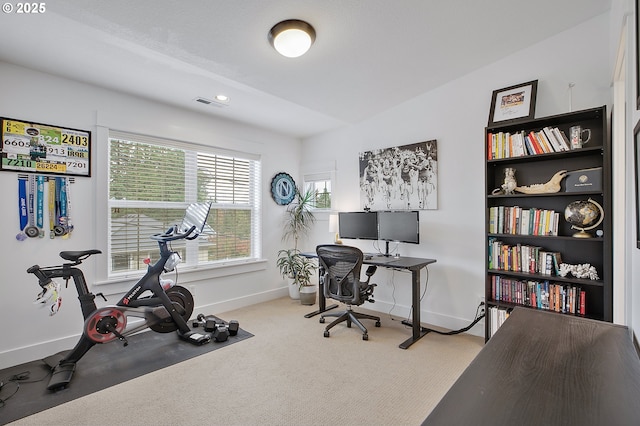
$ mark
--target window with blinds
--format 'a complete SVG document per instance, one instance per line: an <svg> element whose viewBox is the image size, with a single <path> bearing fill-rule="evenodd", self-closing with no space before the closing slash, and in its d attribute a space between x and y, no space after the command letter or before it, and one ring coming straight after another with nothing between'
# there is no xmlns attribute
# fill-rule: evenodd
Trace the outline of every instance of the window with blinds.
<svg viewBox="0 0 640 426"><path fill-rule="evenodd" d="M151 235L163 232L173 225L180 223L185 210L190 203L210 201L212 205L203 234L194 241L179 240L172 243L172 249L180 254L183 263L190 266L256 259L260 257L260 159L254 155L147 137L111 131L109 139L109 240L110 275L146 270L145 259L150 258L153 263L159 256L158 244L150 239Z"/></svg>

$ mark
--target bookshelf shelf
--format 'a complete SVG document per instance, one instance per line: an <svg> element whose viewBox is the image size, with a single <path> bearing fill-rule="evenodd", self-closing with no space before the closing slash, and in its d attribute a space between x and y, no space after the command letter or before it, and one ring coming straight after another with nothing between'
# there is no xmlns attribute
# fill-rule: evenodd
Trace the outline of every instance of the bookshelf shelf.
<svg viewBox="0 0 640 426"><path fill-rule="evenodd" d="M486 272L485 295L488 316L485 322L485 340L489 339L495 331L492 327L491 314L505 318L504 311L519 306L537 307L529 298L536 298L531 291L521 291L528 286L551 286L555 293L542 296L546 303L550 303L559 314L580 315L597 320L611 322L613 316L612 275L611 165L606 106L510 124L492 126L485 129L485 173ZM495 193L505 181L505 168L514 168L518 187L547 183L559 170L574 171L601 168L601 183L592 190L581 190L577 187L567 188L567 178L562 179L558 192L536 194L514 193ZM569 135L571 126L579 126L590 131L590 140L583 148L564 150L558 140L550 152L533 154L529 151L515 148L518 139L553 129L556 135ZM592 199L602 207L605 217L597 229L589 230L593 238L579 238L572 236L577 232L564 218L564 210L571 202ZM599 279L577 278L570 274L561 277L558 270L561 263L572 265L588 265L595 268ZM517 304L503 299L505 294L496 291L496 281L510 284L515 292L519 287ZM546 220L551 223L546 229L536 228L538 221L533 225L527 223L536 211L549 211ZM575 309L575 297L583 297L578 302L584 312L569 311L569 292ZM538 299L537 309L542 308ZM536 296L541 297L539 287Z"/></svg>
<svg viewBox="0 0 640 426"><path fill-rule="evenodd" d="M602 148L600 147L585 147L575 150L558 152L539 154L522 156L520 157L512 157L495 159L491 159L487 161L490 164L512 163L516 164L522 162L530 162L545 161L551 158L555 159L568 158L573 158L581 156L587 156L595 152L599 153Z"/></svg>
<svg viewBox="0 0 640 426"><path fill-rule="evenodd" d="M507 271L496 269L489 269L487 274L506 276L520 278L526 280L548 281L568 283L585 286L604 287L605 283L601 280L594 280L582 279L540 274L535 274L523 272Z"/></svg>
<svg viewBox="0 0 640 426"><path fill-rule="evenodd" d="M577 197L593 195L601 195L603 191L583 191L577 192L564 192L541 194L523 194L519 193L511 194L497 194L495 195L491 194L486 197L492 199L506 198L511 199L519 198L554 197Z"/></svg>
<svg viewBox="0 0 640 426"><path fill-rule="evenodd" d="M576 238L569 236L538 235L513 234L501 233L488 233L488 237L493 237L501 239L511 238L522 239L529 238L533 239L554 240L565 240L577 243L594 243L603 242L606 240L600 237L584 238L575 242Z"/></svg>

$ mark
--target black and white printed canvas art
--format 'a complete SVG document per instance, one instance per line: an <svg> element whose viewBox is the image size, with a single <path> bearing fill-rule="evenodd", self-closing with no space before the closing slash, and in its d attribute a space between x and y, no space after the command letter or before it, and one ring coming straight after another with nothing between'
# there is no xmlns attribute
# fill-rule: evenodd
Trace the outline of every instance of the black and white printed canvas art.
<svg viewBox="0 0 640 426"><path fill-rule="evenodd" d="M423 142L401 146L361 152L359 156L361 207L365 210L430 210L437 209L437 140Z"/></svg>

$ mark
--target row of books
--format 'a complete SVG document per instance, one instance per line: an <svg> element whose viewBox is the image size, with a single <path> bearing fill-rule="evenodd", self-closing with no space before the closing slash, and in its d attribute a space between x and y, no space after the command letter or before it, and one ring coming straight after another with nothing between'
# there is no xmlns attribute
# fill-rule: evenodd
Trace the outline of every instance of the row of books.
<svg viewBox="0 0 640 426"><path fill-rule="evenodd" d="M539 246L525 245L519 243L514 245L507 244L495 238L489 238L488 257L488 265L489 269L506 271L520 272L545 275L559 275L559 266L562 262L561 256L560 252L548 251Z"/></svg>
<svg viewBox="0 0 640 426"><path fill-rule="evenodd" d="M488 160L558 152L570 150L570 143L565 133L556 127L545 127L539 131L531 131L527 133L523 131L512 133L507 132L487 133L488 141Z"/></svg>
<svg viewBox="0 0 640 426"><path fill-rule="evenodd" d="M489 208L489 233L493 233L529 235L557 236L560 217L559 213L554 210L550 210L534 208L524 209L518 206L494 206Z"/></svg>
<svg viewBox="0 0 640 426"><path fill-rule="evenodd" d="M510 311L504 308L500 308L496 306L492 306L487 309L488 317L488 336L490 339L509 316Z"/></svg>
<svg viewBox="0 0 640 426"><path fill-rule="evenodd" d="M520 280L498 275L491 276L492 284L491 290L493 300L500 301L522 305L534 308L553 311L561 313L585 315L586 311L586 292L579 287L574 285L564 285L547 281L525 280Z"/></svg>

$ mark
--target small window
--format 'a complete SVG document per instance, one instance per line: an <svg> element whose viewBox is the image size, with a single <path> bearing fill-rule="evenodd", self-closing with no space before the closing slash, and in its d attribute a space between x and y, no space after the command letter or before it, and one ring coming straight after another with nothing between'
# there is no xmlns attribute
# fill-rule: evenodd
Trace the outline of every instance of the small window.
<svg viewBox="0 0 640 426"><path fill-rule="evenodd" d="M305 185L305 190L314 190L316 194L314 209L330 210L332 207L332 180L329 173L321 173L323 174L305 175L304 179Z"/></svg>

